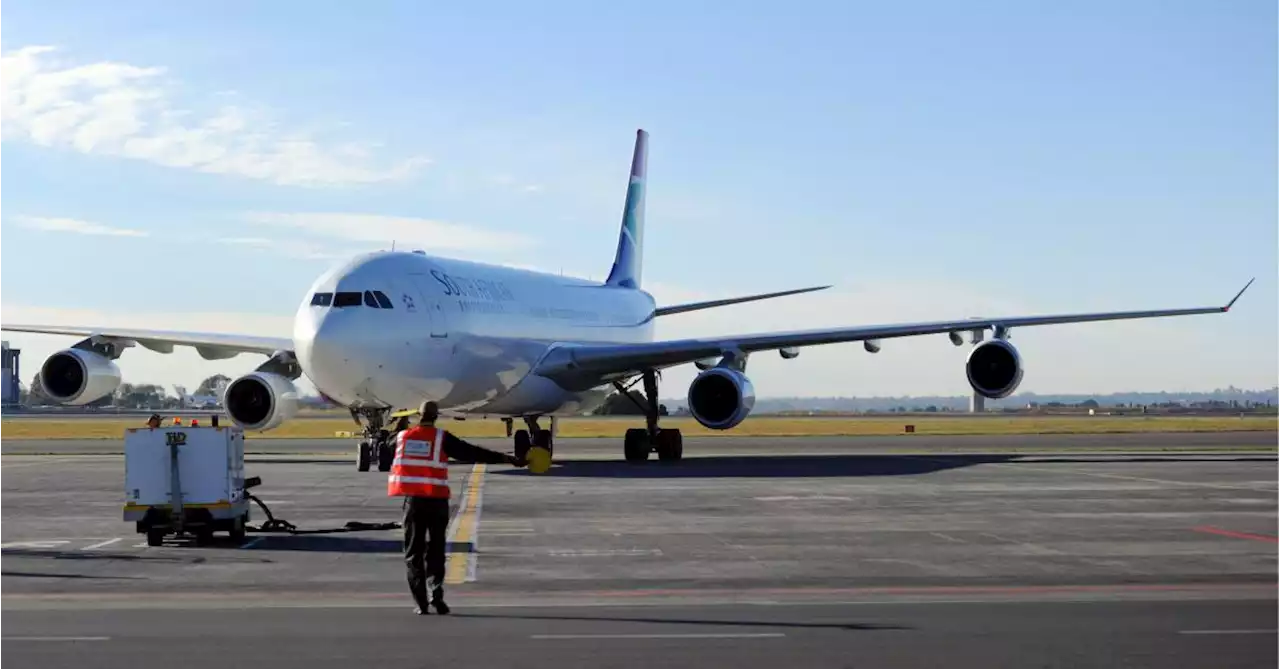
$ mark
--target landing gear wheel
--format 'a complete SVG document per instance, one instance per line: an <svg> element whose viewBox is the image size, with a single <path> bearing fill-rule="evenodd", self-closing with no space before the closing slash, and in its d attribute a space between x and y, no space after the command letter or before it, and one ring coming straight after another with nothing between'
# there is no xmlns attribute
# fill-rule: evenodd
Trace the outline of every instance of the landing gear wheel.
<svg viewBox="0 0 1280 669"><path fill-rule="evenodd" d="M516 431L514 435L514 454L516 458L521 459L526 458L532 445L530 434L528 430L521 429Z"/></svg>
<svg viewBox="0 0 1280 669"><path fill-rule="evenodd" d="M163 545L163 539L165 535L164 530L149 530L147 533L147 542L148 546L157 547Z"/></svg>
<svg viewBox="0 0 1280 669"><path fill-rule="evenodd" d="M246 516L243 515L233 519L229 533L231 540L238 542L242 541L246 535L246 531L245 527L246 521Z"/></svg>
<svg viewBox="0 0 1280 669"><path fill-rule="evenodd" d="M681 432L677 429L663 429L656 436L656 448L660 460L665 461L678 461L682 459L683 449Z"/></svg>
<svg viewBox="0 0 1280 669"><path fill-rule="evenodd" d="M369 442L365 441L361 441L358 446L358 461L357 465L358 471L364 472L369 471L371 459Z"/></svg>
<svg viewBox="0 0 1280 669"><path fill-rule="evenodd" d="M630 462L642 462L647 460L651 449L648 433L644 428L633 428L626 431L624 439L624 455L626 460Z"/></svg>
<svg viewBox="0 0 1280 669"><path fill-rule="evenodd" d="M533 446L546 449L548 452L553 453L553 439L551 430L541 429L533 433L532 444Z"/></svg>
<svg viewBox="0 0 1280 669"><path fill-rule="evenodd" d="M394 458L394 451L390 443L382 442L377 446L378 466L378 470L382 472L386 472L391 470L392 465Z"/></svg>

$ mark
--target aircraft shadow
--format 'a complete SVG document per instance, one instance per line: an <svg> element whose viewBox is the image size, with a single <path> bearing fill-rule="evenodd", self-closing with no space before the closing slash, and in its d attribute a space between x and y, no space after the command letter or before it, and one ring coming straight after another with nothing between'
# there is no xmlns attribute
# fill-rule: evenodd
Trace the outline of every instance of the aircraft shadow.
<svg viewBox="0 0 1280 669"><path fill-rule="evenodd" d="M665 462L652 460L645 462L568 460L560 461L544 474L534 475L523 469L497 470L491 473L503 475L578 478L809 478L813 477L912 476L983 464L1006 462L1016 456L1000 455L949 455L793 455L706 457L686 458L679 462Z"/></svg>
<svg viewBox="0 0 1280 669"><path fill-rule="evenodd" d="M895 625L868 623L817 623L778 621L699 619L619 616L606 616L528 615L457 612L450 617L508 620L598 622L616 622L643 623L664 625L699 625L731 627L833 629L850 631L909 630L914 628Z"/></svg>

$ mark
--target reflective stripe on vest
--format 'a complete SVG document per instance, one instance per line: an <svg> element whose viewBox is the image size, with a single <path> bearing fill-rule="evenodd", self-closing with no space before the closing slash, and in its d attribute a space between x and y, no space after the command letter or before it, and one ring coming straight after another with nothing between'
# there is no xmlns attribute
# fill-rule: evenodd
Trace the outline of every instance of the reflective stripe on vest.
<svg viewBox="0 0 1280 669"><path fill-rule="evenodd" d="M395 455L388 479L388 496L410 496L448 499L450 495L447 460L443 447L445 431L434 427L418 426L397 434Z"/></svg>

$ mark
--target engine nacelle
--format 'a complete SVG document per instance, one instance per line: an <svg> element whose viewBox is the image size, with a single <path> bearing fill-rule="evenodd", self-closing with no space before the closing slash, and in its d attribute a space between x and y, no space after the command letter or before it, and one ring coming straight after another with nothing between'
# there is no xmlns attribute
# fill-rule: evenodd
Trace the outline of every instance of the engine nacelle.
<svg viewBox="0 0 1280 669"><path fill-rule="evenodd" d="M688 395L688 408L695 419L702 425L711 429L723 430L732 428L740 423L747 417L754 405L755 397L753 385L745 375L735 370L723 367L716 367L700 373L691 384Z"/></svg>
<svg viewBox="0 0 1280 669"><path fill-rule="evenodd" d="M268 372L253 372L228 383L223 398L223 405L232 421L239 427L246 430L271 430L298 413L299 397L295 386L288 378Z"/></svg>
<svg viewBox="0 0 1280 669"><path fill-rule="evenodd" d="M44 362L39 373L41 385L45 395L59 403L80 406L96 401L114 392L121 383L122 377L119 369L113 361L97 353L81 349L71 348L54 353Z"/></svg>
<svg viewBox="0 0 1280 669"><path fill-rule="evenodd" d="M996 339L979 344L973 348L966 362L966 373L968 381L975 392L987 398L996 399L1007 397L1015 391L1022 380L1024 369L1019 355L1015 347L1006 340Z"/></svg>

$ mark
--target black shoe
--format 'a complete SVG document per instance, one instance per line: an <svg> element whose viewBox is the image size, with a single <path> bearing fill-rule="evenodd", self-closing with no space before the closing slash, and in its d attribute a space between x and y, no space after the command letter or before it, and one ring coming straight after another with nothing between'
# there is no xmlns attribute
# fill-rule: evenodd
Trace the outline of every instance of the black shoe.
<svg viewBox="0 0 1280 669"><path fill-rule="evenodd" d="M443 615L449 614L450 609L443 599L443 590L436 590L433 594L432 605L438 614Z"/></svg>

